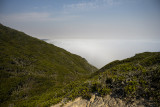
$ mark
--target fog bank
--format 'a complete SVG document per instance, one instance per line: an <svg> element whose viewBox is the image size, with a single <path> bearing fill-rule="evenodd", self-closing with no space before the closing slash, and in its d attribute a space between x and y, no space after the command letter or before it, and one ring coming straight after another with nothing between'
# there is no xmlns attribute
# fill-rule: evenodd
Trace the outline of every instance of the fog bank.
<svg viewBox="0 0 160 107"><path fill-rule="evenodd" d="M59 47L63 48L72 53L79 55L83 57L91 64L97 67L97 68L101 68L102 67L108 63L115 60L120 60L133 56L137 53L145 52L147 51L152 52L156 52L160 51L160 41L142 40L114 40L96 39L56 39L52 40L47 40L48 43L51 43Z"/></svg>

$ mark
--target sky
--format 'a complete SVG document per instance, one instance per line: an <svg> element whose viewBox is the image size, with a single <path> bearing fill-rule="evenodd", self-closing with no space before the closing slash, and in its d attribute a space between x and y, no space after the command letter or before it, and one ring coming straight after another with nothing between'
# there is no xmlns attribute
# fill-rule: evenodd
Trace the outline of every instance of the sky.
<svg viewBox="0 0 160 107"><path fill-rule="evenodd" d="M160 0L0 0L0 23L15 28L35 37L42 38L52 39L57 38L95 38L118 39L160 39L160 7Z"/></svg>
<svg viewBox="0 0 160 107"><path fill-rule="evenodd" d="M106 63L115 59L120 59L128 57L138 52L149 51L160 51L160 48L158 47L160 39L160 0L0 0L0 23L18 30L37 38L42 39L47 39L58 46L65 48L74 53L78 54L87 59L91 63L98 67L102 67ZM117 52L116 50L123 51L123 54L118 56ZM98 52L94 52L97 50L104 54L103 55ZM75 46L79 47L79 51L78 49L77 52ZM72 46L68 45L68 41ZM94 63L96 59L98 62ZM57 42L54 41L57 40Z"/></svg>

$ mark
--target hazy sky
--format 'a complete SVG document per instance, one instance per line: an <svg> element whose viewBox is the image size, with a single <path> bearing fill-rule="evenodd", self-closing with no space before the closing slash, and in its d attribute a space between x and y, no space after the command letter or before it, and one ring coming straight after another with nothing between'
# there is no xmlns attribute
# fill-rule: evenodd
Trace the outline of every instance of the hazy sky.
<svg viewBox="0 0 160 107"><path fill-rule="evenodd" d="M54 39L55 38L95 38L118 39L156 39L160 40L160 0L0 0L0 23L15 28L33 36L40 38Z"/></svg>
<svg viewBox="0 0 160 107"><path fill-rule="evenodd" d="M0 0L0 23L13 28L24 32L32 36L42 39L49 39L48 43L49 42L66 49L71 52L75 53L85 58L92 64L100 68L101 67L113 60L126 58L132 56L136 53L147 51L160 51L160 0Z"/></svg>

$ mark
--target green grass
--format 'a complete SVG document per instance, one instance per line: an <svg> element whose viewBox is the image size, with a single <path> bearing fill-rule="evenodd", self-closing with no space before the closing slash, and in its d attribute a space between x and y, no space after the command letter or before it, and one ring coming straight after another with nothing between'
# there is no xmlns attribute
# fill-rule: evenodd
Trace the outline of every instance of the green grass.
<svg viewBox="0 0 160 107"><path fill-rule="evenodd" d="M143 98L150 101L154 102L155 105L160 106L160 101L159 103L160 95L160 52L147 52L141 53L129 58L122 60L117 60L110 63L103 67L99 70L92 66L83 58L77 55L69 53L63 49L57 47L53 45L40 40L29 36L23 33L7 27L0 25L0 106L5 107L12 105L16 107L34 107L32 106L44 107L56 104L62 100L69 101L81 96L81 97L86 99L90 99L92 94L95 93L100 96L104 96L108 94L113 96L118 97L129 102L133 99L138 99Z"/></svg>
<svg viewBox="0 0 160 107"><path fill-rule="evenodd" d="M86 99L90 99L91 95L96 92L97 94L98 95L102 97L108 94L114 96L114 97L118 97L129 102L130 102L134 99L138 99L143 98L147 101L147 100L153 102L154 106L159 106L160 104L159 100L160 98L160 64L159 60L160 54L159 52L146 52L148 53L143 53L135 55L134 57L128 58L124 60L113 62L107 65L95 73L91 74L91 76L83 80L74 82L65 87L65 90L62 97L68 100L73 100L78 97L81 96L81 97ZM148 61L145 60L149 60L150 65L149 63L148 65ZM147 62L147 67L146 65Z"/></svg>
<svg viewBox="0 0 160 107"><path fill-rule="evenodd" d="M96 72L92 74L90 78L91 84L97 83L100 85L95 85L94 89L101 88L98 90L108 89L110 93L111 94L122 99L129 99L126 101L130 102L133 99L138 99L143 98L150 101L154 102L155 105L160 106L160 101L159 103L160 95L160 52L146 52L144 53L137 54L133 57L129 58L119 61L114 61L108 64ZM101 95L105 94L104 93L108 94L108 91L101 93L101 91L95 90Z"/></svg>
<svg viewBox="0 0 160 107"><path fill-rule="evenodd" d="M17 106L25 106L48 105L53 104L58 102L62 98L53 98L58 92L59 94L59 89L63 88L68 84L73 81L80 80L87 77L91 73L96 71L97 69L91 65L83 58L79 56L66 51L66 50L62 49L51 44L49 44L43 41L29 36L23 33L7 27L0 25L0 78L1 76L0 83L0 100L1 106L7 106L10 104Z"/></svg>

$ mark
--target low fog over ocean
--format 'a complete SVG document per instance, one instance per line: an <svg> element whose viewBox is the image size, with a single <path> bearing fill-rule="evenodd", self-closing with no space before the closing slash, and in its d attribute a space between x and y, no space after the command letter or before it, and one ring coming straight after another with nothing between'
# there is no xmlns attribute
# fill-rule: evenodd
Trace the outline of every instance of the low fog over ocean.
<svg viewBox="0 0 160 107"><path fill-rule="evenodd" d="M149 51L152 52L160 51L160 41L156 41L132 40L116 40L98 39L56 39L52 40L47 40L48 43L51 43L57 46L65 49L70 52L81 56L86 59L89 63L97 67L97 68L101 68L102 67L108 63L115 60L119 60L133 56L137 53L145 52Z"/></svg>

